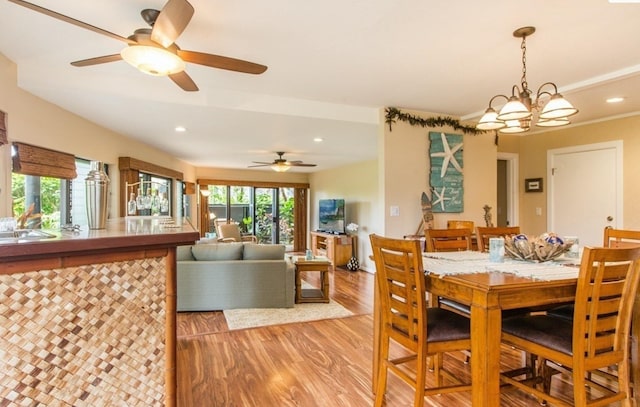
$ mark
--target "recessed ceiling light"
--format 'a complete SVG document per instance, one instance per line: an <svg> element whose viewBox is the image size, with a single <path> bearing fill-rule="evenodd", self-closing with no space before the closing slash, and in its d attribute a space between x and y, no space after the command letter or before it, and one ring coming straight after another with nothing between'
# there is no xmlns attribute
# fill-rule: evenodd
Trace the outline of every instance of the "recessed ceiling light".
<svg viewBox="0 0 640 407"><path fill-rule="evenodd" d="M610 103L619 103L623 101L624 101L625 98L623 97L612 97L605 100L607 101L605 102Z"/></svg>
<svg viewBox="0 0 640 407"><path fill-rule="evenodd" d="M317 137L316 137L312 140L317 143L323 142L323 138Z"/></svg>
<svg viewBox="0 0 640 407"><path fill-rule="evenodd" d="M183 126L176 126L175 129L176 132L186 132L186 128Z"/></svg>

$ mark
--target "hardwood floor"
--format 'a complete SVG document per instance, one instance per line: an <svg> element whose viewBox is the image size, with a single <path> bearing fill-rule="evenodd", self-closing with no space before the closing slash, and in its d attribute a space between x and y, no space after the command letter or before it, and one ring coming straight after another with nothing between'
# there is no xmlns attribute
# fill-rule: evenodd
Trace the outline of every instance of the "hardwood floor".
<svg viewBox="0 0 640 407"><path fill-rule="evenodd" d="M222 312L178 313L178 344L177 355L178 407L258 406L262 407L299 406L304 407L327 406L373 406L373 396L371 389L371 361L373 337L372 305L374 276L363 271L353 272L341 269L330 272L331 298L352 311L354 316L338 319L229 331ZM390 373L386 405L391 407L412 405L413 390ZM470 392L426 397L425 406L445 407L471 406ZM505 390L501 397L501 405L511 407L539 407L537 400L514 390ZM469 379L469 367L461 362L463 354L444 360L449 369L457 369L458 376L465 380ZM519 355L505 348L503 360L505 369L519 363Z"/></svg>

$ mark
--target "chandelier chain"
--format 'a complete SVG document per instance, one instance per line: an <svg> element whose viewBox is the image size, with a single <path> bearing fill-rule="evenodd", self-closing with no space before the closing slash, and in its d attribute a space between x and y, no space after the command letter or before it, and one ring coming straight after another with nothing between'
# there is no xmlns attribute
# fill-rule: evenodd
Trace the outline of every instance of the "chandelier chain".
<svg viewBox="0 0 640 407"><path fill-rule="evenodd" d="M522 55L522 74L521 83L523 88L522 91L525 92L528 90L528 85L526 77L526 36L523 36L521 45Z"/></svg>

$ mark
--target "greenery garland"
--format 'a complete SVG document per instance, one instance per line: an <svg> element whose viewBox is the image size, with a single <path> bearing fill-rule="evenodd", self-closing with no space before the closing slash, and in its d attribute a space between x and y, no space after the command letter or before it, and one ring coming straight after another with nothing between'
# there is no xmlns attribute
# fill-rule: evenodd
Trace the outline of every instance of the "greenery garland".
<svg viewBox="0 0 640 407"><path fill-rule="evenodd" d="M413 126L430 127L440 127L449 126L466 134L476 135L485 133L483 130L479 130L472 126L467 126L460 123L459 120L448 117L432 117L425 119L417 116L402 112L398 109L394 107L389 107L385 109L386 114L385 116L386 122L389 126L390 131L392 131L392 124L399 120L408 123Z"/></svg>

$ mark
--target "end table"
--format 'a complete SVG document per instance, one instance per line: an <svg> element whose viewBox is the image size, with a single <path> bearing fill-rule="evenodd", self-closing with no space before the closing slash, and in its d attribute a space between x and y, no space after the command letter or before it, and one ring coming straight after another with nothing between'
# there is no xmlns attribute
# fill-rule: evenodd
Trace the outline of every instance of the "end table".
<svg viewBox="0 0 640 407"><path fill-rule="evenodd" d="M316 257L307 261L303 255L298 257L294 257L295 271L295 303L330 303L329 292L329 270L331 267L331 263L326 257ZM304 289L301 288L301 272L320 272L320 288Z"/></svg>

